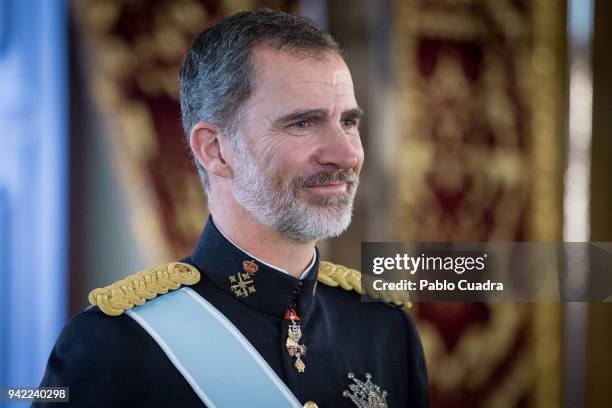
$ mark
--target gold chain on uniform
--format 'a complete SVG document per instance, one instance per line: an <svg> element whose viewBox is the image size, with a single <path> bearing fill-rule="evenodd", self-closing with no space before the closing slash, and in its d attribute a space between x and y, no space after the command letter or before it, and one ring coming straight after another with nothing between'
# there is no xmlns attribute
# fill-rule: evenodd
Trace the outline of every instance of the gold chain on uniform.
<svg viewBox="0 0 612 408"><path fill-rule="evenodd" d="M185 263L173 262L136 273L105 287L95 289L89 293L88 298L91 304L96 305L106 314L112 316L117 316L137 305L140 305L160 294L164 294L171 290L177 289L182 285L192 285L200 281L201 276L199 271L191 265Z"/></svg>

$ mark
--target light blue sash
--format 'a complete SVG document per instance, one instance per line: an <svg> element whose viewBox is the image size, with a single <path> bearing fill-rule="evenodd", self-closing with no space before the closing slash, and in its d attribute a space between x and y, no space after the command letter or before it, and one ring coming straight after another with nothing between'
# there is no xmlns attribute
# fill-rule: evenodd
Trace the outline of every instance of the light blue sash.
<svg viewBox="0 0 612 408"><path fill-rule="evenodd" d="M190 288L185 287L166 294L126 312L131 317L143 327L158 344L208 408L243 407L290 407L295 408L303 407L287 387L249 342L228 319L209 303Z"/></svg>

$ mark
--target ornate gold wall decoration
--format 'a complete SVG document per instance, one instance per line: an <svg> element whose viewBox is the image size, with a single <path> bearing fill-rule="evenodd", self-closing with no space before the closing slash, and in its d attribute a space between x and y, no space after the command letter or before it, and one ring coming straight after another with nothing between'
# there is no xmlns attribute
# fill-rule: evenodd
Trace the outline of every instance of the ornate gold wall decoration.
<svg viewBox="0 0 612 408"><path fill-rule="evenodd" d="M162 0L153 2L144 0L84 0L73 2L72 8L78 36L86 66L89 89L105 123L115 174L122 188L129 208L131 224L146 264L163 263L189 254L205 222L207 214L205 196L187 148L180 122L180 112L178 96L178 75L182 57L199 31L229 13L260 6L270 5L287 10L295 7L296 1L196 0Z"/></svg>
<svg viewBox="0 0 612 408"><path fill-rule="evenodd" d="M149 2L142 0L132 1L110 0L87 0L73 2L73 12L86 66L89 89L105 123L115 174L127 201L132 228L146 263L158 263L167 261L189 253L206 217L205 199L183 140L178 101L178 72L183 52L202 28L219 17L219 0L198 1L194 0Z"/></svg>
<svg viewBox="0 0 612 408"><path fill-rule="evenodd" d="M397 160L399 165L396 189L395 218L395 239L409 242L558 240L560 229L560 186L562 175L559 165L563 136L560 126L552 126L550 119L561 112L556 104L562 84L559 74L549 68L560 61L559 49L553 43L562 41L562 32L563 6L551 0L528 2L465 0L461 2L412 0L395 2L394 43L397 86L398 116L404 119ZM560 406L560 390L554 386L560 382L559 355L555 354L560 348L559 308L547 305L429 303L417 305L415 313L426 351L432 387L432 406L487 406L484 400L496 406L513 406L530 400L538 406ZM548 335L542 334L543 325L547 325ZM539 398L545 388L547 399Z"/></svg>

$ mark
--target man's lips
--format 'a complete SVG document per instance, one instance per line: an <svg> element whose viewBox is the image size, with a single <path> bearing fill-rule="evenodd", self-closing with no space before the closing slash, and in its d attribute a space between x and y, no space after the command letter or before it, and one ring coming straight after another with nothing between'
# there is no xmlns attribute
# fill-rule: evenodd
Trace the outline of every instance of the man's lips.
<svg viewBox="0 0 612 408"><path fill-rule="evenodd" d="M339 181L335 182L313 185L305 186L304 188L311 192L321 194L332 194L343 193L347 191L347 183L343 181Z"/></svg>

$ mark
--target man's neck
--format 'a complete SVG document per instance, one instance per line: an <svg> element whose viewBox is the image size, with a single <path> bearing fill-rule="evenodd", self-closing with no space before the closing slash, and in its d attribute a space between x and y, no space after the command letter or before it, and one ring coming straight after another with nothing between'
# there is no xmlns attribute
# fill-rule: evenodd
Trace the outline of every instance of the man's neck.
<svg viewBox="0 0 612 408"><path fill-rule="evenodd" d="M258 221L241 207L236 205L240 208L216 207L211 207L211 213L216 226L226 237L241 249L269 264L287 271L291 276L300 277L307 267L311 264L314 251L315 242L301 242L286 238Z"/></svg>

